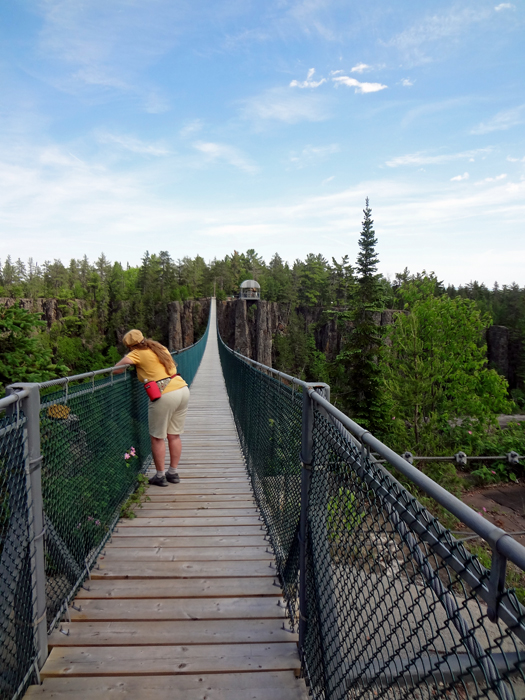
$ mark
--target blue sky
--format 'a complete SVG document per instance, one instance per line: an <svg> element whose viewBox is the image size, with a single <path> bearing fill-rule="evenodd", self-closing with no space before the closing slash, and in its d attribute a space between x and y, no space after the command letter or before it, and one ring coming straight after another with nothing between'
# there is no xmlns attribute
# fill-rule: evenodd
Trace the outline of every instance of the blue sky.
<svg viewBox="0 0 525 700"><path fill-rule="evenodd" d="M392 276L406 266L412 271L433 270L446 282L525 283L525 0L501 3L482 0L457 2L298 0L13 0L0 8L0 255L43 260L97 257L103 250L110 259L138 264L144 251L169 250L174 259L201 254L206 260L254 247L267 261L275 251L290 262L310 252L355 260L365 197L369 196L379 242L380 272Z"/></svg>

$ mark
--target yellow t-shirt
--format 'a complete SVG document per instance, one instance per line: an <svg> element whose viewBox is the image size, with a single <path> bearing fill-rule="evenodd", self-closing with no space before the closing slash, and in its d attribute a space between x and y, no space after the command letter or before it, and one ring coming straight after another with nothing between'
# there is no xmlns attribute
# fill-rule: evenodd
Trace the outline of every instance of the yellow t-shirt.
<svg viewBox="0 0 525 700"><path fill-rule="evenodd" d="M175 363L172 363L172 367L168 373L164 366L153 351L148 348L143 350L134 349L126 356L132 361L136 368L138 379L142 382L147 379L157 381L163 379L176 373L177 371ZM187 384L181 376L175 376L169 383L162 393L167 393L187 386Z"/></svg>

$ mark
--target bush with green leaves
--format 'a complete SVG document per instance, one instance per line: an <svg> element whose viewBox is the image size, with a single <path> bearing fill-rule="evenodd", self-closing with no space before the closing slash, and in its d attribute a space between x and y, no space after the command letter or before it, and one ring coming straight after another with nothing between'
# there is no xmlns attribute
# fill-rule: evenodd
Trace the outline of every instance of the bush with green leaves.
<svg viewBox="0 0 525 700"><path fill-rule="evenodd" d="M510 413L513 407L508 398L508 385L505 379L487 367L483 333L491 322L490 316L481 314L475 302L458 297L453 299L447 296L421 295L418 285L418 298L397 316L389 332L389 342L385 345L382 363L383 396L391 418L386 428L386 437L400 452L408 449L417 454L433 455L456 449L465 449L465 437L474 435L480 440L495 426L498 413Z"/></svg>
<svg viewBox="0 0 525 700"><path fill-rule="evenodd" d="M351 534L356 528L360 526L365 516L365 512L360 512L360 506L355 493L343 487L340 487L337 494L329 498L327 506L327 524L328 538L332 543L340 540Z"/></svg>
<svg viewBox="0 0 525 700"><path fill-rule="evenodd" d="M46 325L40 318L38 314L32 313L15 305L8 307L0 307L0 387L4 388L8 384L18 382L40 382L52 379L67 373L69 368L62 364L55 364L51 353L42 343L37 331Z"/></svg>

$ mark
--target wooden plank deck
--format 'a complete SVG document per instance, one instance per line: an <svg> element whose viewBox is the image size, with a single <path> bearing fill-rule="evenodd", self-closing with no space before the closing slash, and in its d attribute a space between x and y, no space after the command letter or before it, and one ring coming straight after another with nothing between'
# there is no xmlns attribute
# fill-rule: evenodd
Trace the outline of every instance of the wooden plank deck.
<svg viewBox="0 0 525 700"><path fill-rule="evenodd" d="M192 388L180 467L181 483L163 488L149 487L150 500L137 513L137 519L121 521L93 571L89 590L81 589L70 612L71 622L61 625L69 637L57 630L49 638L51 653L41 672L43 685L30 687L25 696L30 700L41 698L101 700L109 696L122 700L156 700L161 695L176 700L304 700L307 696L304 681L295 678L300 668L296 635L289 631L280 590L276 583L273 556L269 553L233 423L219 361L213 303L210 335L202 363Z"/></svg>

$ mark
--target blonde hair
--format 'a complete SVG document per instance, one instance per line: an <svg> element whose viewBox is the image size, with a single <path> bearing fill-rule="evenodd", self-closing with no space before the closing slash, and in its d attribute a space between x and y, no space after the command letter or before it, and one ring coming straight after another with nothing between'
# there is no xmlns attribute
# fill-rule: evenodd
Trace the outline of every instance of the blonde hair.
<svg viewBox="0 0 525 700"><path fill-rule="evenodd" d="M171 374L173 369L176 371L176 365L172 357L166 348L161 344L153 340L144 338L141 342L132 346L129 346L131 350L144 350L149 349L156 355L168 374Z"/></svg>

